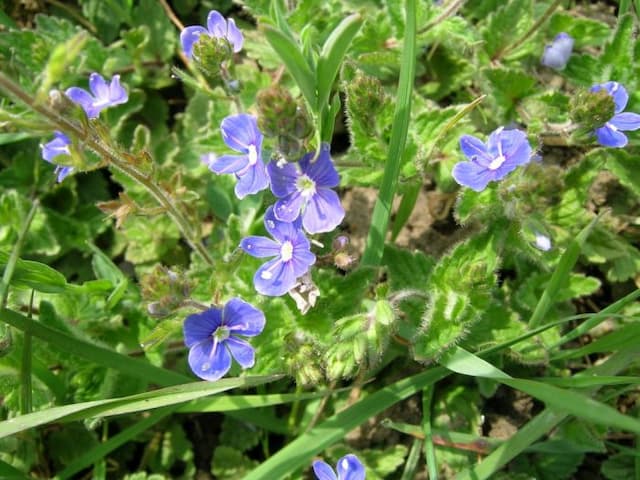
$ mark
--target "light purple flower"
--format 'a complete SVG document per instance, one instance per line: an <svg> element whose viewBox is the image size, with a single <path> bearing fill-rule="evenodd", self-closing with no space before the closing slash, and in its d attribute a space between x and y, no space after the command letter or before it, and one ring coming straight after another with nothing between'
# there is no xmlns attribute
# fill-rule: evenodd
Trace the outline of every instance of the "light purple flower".
<svg viewBox="0 0 640 480"><path fill-rule="evenodd" d="M551 68L558 70L564 69L571 55L574 42L573 38L565 32L561 32L556 36L551 44L546 45L541 61L542 64Z"/></svg>
<svg viewBox="0 0 640 480"><path fill-rule="evenodd" d="M251 368L255 362L255 353L253 347L247 342L237 336L253 337L261 333L265 324L265 318L263 313L251 305L238 298L233 298L227 302L223 308L212 308L200 313L189 315L186 319L183 327L185 344L189 349L188 362L194 374L205 380L214 381L224 376L231 367L232 357L244 368Z"/></svg>
<svg viewBox="0 0 640 480"><path fill-rule="evenodd" d="M524 132L517 130L505 130L501 127L491 133L486 144L477 138L469 135L463 135L460 139L460 145L463 153L470 160L457 163L454 167L452 174L457 183L468 187L478 192L484 190L489 182L500 180L519 166L529 162L532 154L532 149Z"/></svg>
<svg viewBox="0 0 640 480"><path fill-rule="evenodd" d="M73 171L73 167L69 166L64 166L55 164L54 159L59 155L70 155L71 153L69 147L71 140L63 133L59 131L54 131L54 139L47 143L40 145L42 157L45 161L57 166L54 172L57 176L57 181L60 182Z"/></svg>
<svg viewBox="0 0 640 480"><path fill-rule="evenodd" d="M97 118L103 109L128 102L128 95L125 89L120 85L120 75L114 75L109 85L100 74L94 72L90 75L89 82L89 86L91 93L84 89L77 87L68 88L65 93L74 102L81 106L90 119Z"/></svg>
<svg viewBox="0 0 640 480"><path fill-rule="evenodd" d="M220 38L225 38L231 46L234 52L238 52L242 49L243 43L243 35L237 27L233 19L226 20L219 12L213 10L209 12L207 20L207 29L201 26L188 26L181 32L180 37L183 50L187 57L191 58L193 54L193 46L202 34L206 34L211 37Z"/></svg>
<svg viewBox="0 0 640 480"><path fill-rule="evenodd" d="M247 195L256 193L268 187L269 183L265 165L262 158L262 146L263 136L258 127L256 117L246 114L240 114L226 117L221 124L221 129L224 142L232 149L242 153L241 155L229 155L217 156L209 154L203 156L202 160L214 172L218 174L235 174L238 181L235 187L236 196L241 199Z"/></svg>
<svg viewBox="0 0 640 480"><path fill-rule="evenodd" d="M314 472L318 480L364 480L366 475L364 467L357 457L351 453L338 460L337 465L337 476L333 469L333 468L325 462L320 460L313 462L313 468Z"/></svg>
<svg viewBox="0 0 640 480"><path fill-rule="evenodd" d="M595 134L599 143L604 146L621 148L627 145L628 137L620 131L632 131L640 128L640 115L632 112L623 112L628 102L629 96L624 86L617 82L610 81L605 83L595 85L591 87L590 91L593 92L604 90L613 98L615 106L614 116L603 125L595 130Z"/></svg>
<svg viewBox="0 0 640 480"><path fill-rule="evenodd" d="M290 163L281 164L271 161L267 167L271 183L271 190L278 199L274 208L276 218L285 222L292 222L301 215L303 228L310 234L331 231L342 222L345 213L336 192L331 189L339 185L339 176L332 162L329 145L325 143L321 147L318 158L312 162L316 152L307 153L300 161L298 165Z"/></svg>
<svg viewBox="0 0 640 480"><path fill-rule="evenodd" d="M273 207L269 207L265 213L264 222L266 230L275 240L259 236L250 236L243 239L240 246L246 253L258 258L276 257L261 266L254 275L254 284L257 291L263 295L274 296L280 296L288 292L296 284L296 280L307 272L310 266L315 263L316 257L310 250L310 243L301 229L298 221L290 223L280 221L274 216Z"/></svg>

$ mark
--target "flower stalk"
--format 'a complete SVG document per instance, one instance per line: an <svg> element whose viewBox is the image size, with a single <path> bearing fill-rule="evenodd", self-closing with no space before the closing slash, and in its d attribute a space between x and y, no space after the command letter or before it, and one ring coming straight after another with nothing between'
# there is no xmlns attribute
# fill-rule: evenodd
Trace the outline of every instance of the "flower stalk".
<svg viewBox="0 0 640 480"><path fill-rule="evenodd" d="M128 176L145 188L148 192L164 209L168 215L174 222L191 248L210 266L214 266L214 261L210 254L198 237L197 232L193 229L185 216L178 208L169 194L145 174L125 160L118 152L88 131L72 121L62 116L47 106L38 102L2 72L0 72L0 89L23 102L30 108L46 118L53 124L55 128L69 134L81 140L83 144L92 150L107 162L112 167Z"/></svg>

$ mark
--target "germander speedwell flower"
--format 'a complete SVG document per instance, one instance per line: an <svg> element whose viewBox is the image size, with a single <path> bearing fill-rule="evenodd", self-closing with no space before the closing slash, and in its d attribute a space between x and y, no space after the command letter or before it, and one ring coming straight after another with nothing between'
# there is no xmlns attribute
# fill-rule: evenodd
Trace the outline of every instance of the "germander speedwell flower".
<svg viewBox="0 0 640 480"><path fill-rule="evenodd" d="M505 130L501 127L491 133L486 144L477 138L469 135L463 135L460 140L460 144L462 151L469 161L460 162L455 165L452 174L457 183L468 187L478 192L484 190L489 182L500 180L520 165L528 163L531 157L532 149L524 132L517 130Z"/></svg>
<svg viewBox="0 0 640 480"><path fill-rule="evenodd" d="M298 221L292 223L282 222L275 217L273 207L269 207L265 214L264 221L265 227L274 240L259 236L252 236L244 238L239 246L247 253L255 257L262 258L277 257L262 265L254 274L254 284L257 291L263 295L280 296L288 292L296 284L296 280L307 272L310 266L315 263L316 257L310 250L310 243L301 229Z"/></svg>
<svg viewBox="0 0 640 480"><path fill-rule="evenodd" d="M254 366L255 360L255 353L253 347L238 336L252 337L261 333L265 324L265 318L263 313L251 305L238 298L231 298L223 308L212 308L200 313L190 315L186 318L183 328L185 345L190 348L188 359L189 364L194 374L205 380L214 381L225 375L230 369L232 356L244 369Z"/></svg>
<svg viewBox="0 0 640 480"><path fill-rule="evenodd" d="M357 457L351 453L341 458L337 463L337 475L329 464L320 460L313 462L313 470L318 480L365 480L366 474L364 467Z"/></svg>
<svg viewBox="0 0 640 480"><path fill-rule="evenodd" d="M307 153L300 161L298 165L288 163L282 164L271 161L267 167L271 183L271 190L279 200L275 203L274 211L276 218L284 222L292 222L301 215L302 225L308 233L318 233L331 231L342 222L345 213L336 192L331 189L339 185L339 176L330 157L330 148L328 144L322 144L318 158L313 161L316 152Z"/></svg>
<svg viewBox="0 0 640 480"><path fill-rule="evenodd" d="M41 149L42 158L48 162L56 166L54 173L57 175L57 182L60 182L73 171L73 167L54 164L54 159L59 155L70 155L71 153L69 147L71 140L63 133L55 130L54 135L54 139L47 143L40 145Z"/></svg>
<svg viewBox="0 0 640 480"><path fill-rule="evenodd" d="M265 165L262 159L262 146L263 136L258 127L256 118L246 113L226 117L221 124L221 129L224 142L232 149L242 153L241 155L225 155L218 157L213 154L204 155L202 159L212 171L218 174L235 174L238 180L235 189L236 196L241 199L247 195L256 193L268 187L269 183Z"/></svg>
<svg viewBox="0 0 640 480"><path fill-rule="evenodd" d="M190 58L193 56L193 47L202 34L206 34L212 37L226 39L236 53L242 49L243 43L243 35L237 27L233 19L226 20L219 12L212 10L209 14L207 20L207 28L200 26L188 26L181 32L180 37L183 50L186 56Z"/></svg>
<svg viewBox="0 0 640 480"><path fill-rule="evenodd" d="M628 102L629 96L624 86L617 82L610 81L605 83L595 85L591 87L590 92L606 91L613 99L615 105L614 116L606 122L603 126L596 129L595 133L598 143L604 146L621 148L627 145L628 137L620 131L632 131L640 128L640 115L632 112L623 112Z"/></svg>
<svg viewBox="0 0 640 480"><path fill-rule="evenodd" d="M92 119L97 118L102 110L109 107L128 102L128 95L125 89L120 85L120 75L114 75L109 84L105 80L100 74L94 72L90 75L89 82L89 86L91 93L84 89L77 87L68 88L65 93L73 101L83 108L88 118Z"/></svg>
<svg viewBox="0 0 640 480"><path fill-rule="evenodd" d="M570 58L572 51L574 40L571 36L564 32L561 32L556 36L551 44L546 45L541 61L542 64L556 70L560 70L564 69Z"/></svg>

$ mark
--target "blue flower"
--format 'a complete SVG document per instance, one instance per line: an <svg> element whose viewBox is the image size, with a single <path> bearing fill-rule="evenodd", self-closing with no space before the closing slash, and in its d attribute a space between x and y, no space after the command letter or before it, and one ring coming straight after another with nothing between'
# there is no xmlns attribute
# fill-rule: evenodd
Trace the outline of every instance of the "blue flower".
<svg viewBox="0 0 640 480"><path fill-rule="evenodd" d="M77 87L72 87L66 90L66 95L74 102L81 106L90 119L97 118L103 109L128 102L128 95L126 91L120 84L120 75L114 75L109 85L100 74L94 72L90 75L89 82L90 93L84 89Z"/></svg>
<svg viewBox="0 0 640 480"><path fill-rule="evenodd" d="M331 189L339 185L339 176L334 166L331 158L328 144L322 144L318 158L314 161L315 152L308 153L300 161L298 166L291 163L280 164L272 161L267 167L271 183L271 190L278 199L274 209L276 218L284 222L292 222L301 215L302 225L307 232L312 234L331 231L342 222L345 213L336 192Z"/></svg>
<svg viewBox="0 0 640 480"><path fill-rule="evenodd" d="M263 313L251 305L238 298L233 298L227 302L223 308L212 308L200 313L189 315L186 319L183 327L185 344L189 349L188 362L194 374L205 380L214 381L224 376L230 370L232 357L244 368L251 368L255 362L255 353L253 347L239 336L252 337L261 333L265 324L265 318Z"/></svg>
<svg viewBox="0 0 640 480"><path fill-rule="evenodd" d="M281 296L293 288L297 279L306 273L311 265L315 264L316 257L310 250L310 243L300 228L299 222L288 223L278 220L274 214L273 207L268 207L264 219L265 228L275 240L259 236L252 236L244 238L239 246L247 253L258 258L277 257L261 266L254 275L254 284L257 291L263 295L274 296Z"/></svg>
<svg viewBox="0 0 640 480"><path fill-rule="evenodd" d="M57 176L57 181L60 182L73 171L73 167L57 165L54 163L54 159L59 155L71 155L69 145L71 144L71 140L63 133L55 130L54 135L54 139L47 143L40 145L41 149L42 158L48 162L57 166L54 172Z"/></svg>
<svg viewBox="0 0 640 480"><path fill-rule="evenodd" d="M489 182L500 180L520 165L529 163L532 153L532 149L524 132L517 130L505 130L502 126L490 134L486 145L478 138L468 135L463 135L460 140L461 150L469 160L457 163L454 167L452 174L457 183L468 187L478 192L484 190Z"/></svg>
<svg viewBox="0 0 640 480"><path fill-rule="evenodd" d="M564 69L571 55L574 42L574 39L566 33L562 32L556 36L551 44L546 45L541 61L542 64L551 68L558 70Z"/></svg>
<svg viewBox="0 0 640 480"><path fill-rule="evenodd" d="M627 145L629 139L620 131L632 131L640 128L640 115L632 112L623 112L628 102L629 96L624 86L617 82L611 81L604 83L595 85L591 87L590 91L593 92L604 90L613 98L615 106L614 116L606 122L603 126L596 129L595 133L598 143L604 146L621 148Z"/></svg>
<svg viewBox="0 0 640 480"><path fill-rule="evenodd" d="M550 237L544 234L539 232L535 232L534 246L540 250L545 252L550 250L552 246L551 239Z"/></svg>
<svg viewBox="0 0 640 480"><path fill-rule="evenodd" d="M204 155L202 159L212 171L218 174L235 174L238 180L235 189L236 196L241 199L247 195L256 193L268 187L269 183L265 165L262 159L262 146L263 136L258 127L256 118L246 113L227 117L221 123L222 136L225 143L232 149L242 153L242 155L225 155L217 157L213 154Z"/></svg>
<svg viewBox="0 0 640 480"><path fill-rule="evenodd" d="M364 480L366 475L364 467L357 457L351 453L338 460L337 465L337 476L332 467L325 462L320 460L313 462L313 468L314 472L318 480Z"/></svg>
<svg viewBox="0 0 640 480"><path fill-rule="evenodd" d="M243 35L237 27L233 19L226 20L219 12L213 10L208 14L207 25L207 29L201 26L187 26L181 33L180 38L183 50L187 57L191 58L193 54L193 46L202 34L206 34L211 37L220 38L225 38L231 46L234 52L238 52L242 49L243 43Z"/></svg>

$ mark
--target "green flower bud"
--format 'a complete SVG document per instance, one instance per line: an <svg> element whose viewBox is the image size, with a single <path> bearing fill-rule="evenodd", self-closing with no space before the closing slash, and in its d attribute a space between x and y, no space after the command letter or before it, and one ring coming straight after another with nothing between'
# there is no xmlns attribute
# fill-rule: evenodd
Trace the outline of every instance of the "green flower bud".
<svg viewBox="0 0 640 480"><path fill-rule="evenodd" d="M377 78L366 75L361 71L357 71L353 80L347 83L345 87L346 93L346 106L352 119L356 119L363 124L364 128L375 129L375 120L378 114L389 100L386 95L381 83Z"/></svg>
<svg viewBox="0 0 640 480"><path fill-rule="evenodd" d="M605 90L601 90L596 92L584 91L580 91L571 99L570 106L570 113L572 120L576 123L581 125L585 130L590 132L600 127L614 116L615 112L615 104L612 96Z"/></svg>
<svg viewBox="0 0 640 480"><path fill-rule="evenodd" d="M204 73L212 78L218 77L220 73L220 68L222 64L230 61L233 55L233 51L229 41L224 38L219 38L206 35L201 35L193 47L193 59L200 70Z"/></svg>
<svg viewBox="0 0 640 480"><path fill-rule="evenodd" d="M161 317L162 316L167 316L177 309L182 307L184 301L189 298L191 289L188 281L182 272L171 270L158 264L151 273L143 277L141 281L142 293L143 298L148 302L148 311L150 315Z"/></svg>

